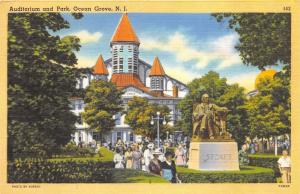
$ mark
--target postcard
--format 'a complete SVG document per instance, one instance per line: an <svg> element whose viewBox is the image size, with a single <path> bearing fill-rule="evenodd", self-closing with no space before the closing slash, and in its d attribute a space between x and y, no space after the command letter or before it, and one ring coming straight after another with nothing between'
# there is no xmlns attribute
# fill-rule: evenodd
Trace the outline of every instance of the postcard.
<svg viewBox="0 0 300 194"><path fill-rule="evenodd" d="M91 2L75 1L48 2L44 1L7 1L1 2L1 96L1 185L0 194L19 193L151 193L246 193L284 193L293 194L298 192L299 173L299 110L299 90L297 86L300 76L297 64L299 60L299 1L238 1L95 1Z"/></svg>

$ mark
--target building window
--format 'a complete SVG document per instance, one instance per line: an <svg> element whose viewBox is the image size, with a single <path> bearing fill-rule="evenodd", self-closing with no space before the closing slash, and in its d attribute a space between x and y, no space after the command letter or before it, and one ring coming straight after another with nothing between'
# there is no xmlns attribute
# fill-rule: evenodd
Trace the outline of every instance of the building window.
<svg viewBox="0 0 300 194"><path fill-rule="evenodd" d="M137 73L138 71L137 66L136 65L132 66L134 67L134 73Z"/></svg>
<svg viewBox="0 0 300 194"><path fill-rule="evenodd" d="M121 58L123 57L119 58L119 64L123 64L123 58Z"/></svg>
<svg viewBox="0 0 300 194"><path fill-rule="evenodd" d="M82 104L80 102L78 105L78 110L81 110L82 108Z"/></svg>
<svg viewBox="0 0 300 194"><path fill-rule="evenodd" d="M160 82L159 78L156 78L156 88L159 89L160 89Z"/></svg>
<svg viewBox="0 0 300 194"><path fill-rule="evenodd" d="M134 137L132 131L130 134L129 141L132 142L134 141Z"/></svg>
<svg viewBox="0 0 300 194"><path fill-rule="evenodd" d="M155 79L153 77L151 80L151 88L155 89L153 88L155 88Z"/></svg>
<svg viewBox="0 0 300 194"><path fill-rule="evenodd" d="M123 52L123 46L121 46L119 52Z"/></svg>
<svg viewBox="0 0 300 194"><path fill-rule="evenodd" d="M118 63L117 62L117 58L114 58L113 63L113 65L117 65Z"/></svg>
<svg viewBox="0 0 300 194"><path fill-rule="evenodd" d="M130 46L128 46L128 52L132 52L132 47Z"/></svg>
<svg viewBox="0 0 300 194"><path fill-rule="evenodd" d="M130 72L131 73L133 69L131 68L133 67L132 62L133 62L132 58L128 58L128 72Z"/></svg>
<svg viewBox="0 0 300 194"><path fill-rule="evenodd" d="M121 139L122 141L122 132L117 132L117 140Z"/></svg>

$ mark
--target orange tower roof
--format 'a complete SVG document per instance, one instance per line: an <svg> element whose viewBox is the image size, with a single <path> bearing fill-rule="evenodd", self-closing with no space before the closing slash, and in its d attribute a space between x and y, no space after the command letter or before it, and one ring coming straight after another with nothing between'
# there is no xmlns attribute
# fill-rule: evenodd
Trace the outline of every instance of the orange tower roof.
<svg viewBox="0 0 300 194"><path fill-rule="evenodd" d="M140 44L139 40L135 33L130 21L128 17L127 13L125 14L123 14L112 38L111 42L134 42Z"/></svg>
<svg viewBox="0 0 300 194"><path fill-rule="evenodd" d="M164 70L158 58L159 57L155 57L152 67L150 71L149 77L150 76L164 76L165 74Z"/></svg>
<svg viewBox="0 0 300 194"><path fill-rule="evenodd" d="M98 59L95 66L94 66L93 70L93 74L98 75L108 75L109 73L107 69L105 63L104 65L104 61L101 54L98 58Z"/></svg>

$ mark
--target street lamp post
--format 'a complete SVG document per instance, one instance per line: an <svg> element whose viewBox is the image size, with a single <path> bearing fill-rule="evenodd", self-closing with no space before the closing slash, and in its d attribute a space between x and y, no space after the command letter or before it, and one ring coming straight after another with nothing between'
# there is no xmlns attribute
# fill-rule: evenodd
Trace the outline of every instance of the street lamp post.
<svg viewBox="0 0 300 194"><path fill-rule="evenodd" d="M168 142L169 140L169 131L165 132L167 133L167 138L166 138Z"/></svg>
<svg viewBox="0 0 300 194"><path fill-rule="evenodd" d="M155 119L157 122L157 143L158 141L157 145L157 148L161 147L160 146L160 130L159 121L162 120L163 120L163 124L165 125L166 123L165 117L161 118L160 116L160 112L157 112L156 115L158 116L153 118L153 115L151 121L151 125L155 125L154 124Z"/></svg>

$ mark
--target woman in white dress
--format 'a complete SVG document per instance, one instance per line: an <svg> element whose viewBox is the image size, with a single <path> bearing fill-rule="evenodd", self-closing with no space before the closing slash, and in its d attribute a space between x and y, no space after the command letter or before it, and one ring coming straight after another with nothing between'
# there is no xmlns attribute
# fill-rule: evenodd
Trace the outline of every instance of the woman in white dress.
<svg viewBox="0 0 300 194"><path fill-rule="evenodd" d="M116 149L116 154L115 152L114 158L113 160L115 164L115 168L124 168L124 166L125 160L124 162L124 157L125 156L121 155L121 153L120 149Z"/></svg>

